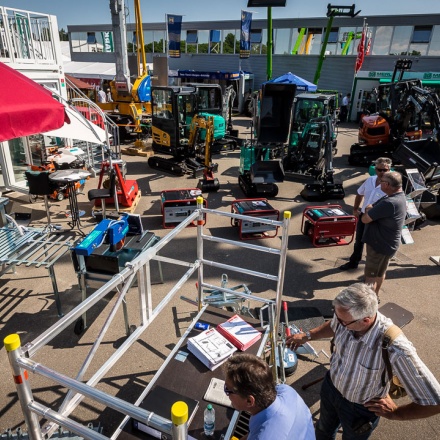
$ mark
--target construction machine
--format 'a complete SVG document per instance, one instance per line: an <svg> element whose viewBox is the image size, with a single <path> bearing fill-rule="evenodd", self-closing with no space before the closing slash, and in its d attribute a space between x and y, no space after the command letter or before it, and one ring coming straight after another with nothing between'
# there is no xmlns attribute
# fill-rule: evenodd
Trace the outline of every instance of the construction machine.
<svg viewBox="0 0 440 440"><path fill-rule="evenodd" d="M372 161L380 157L392 157L393 152L403 139L416 140L422 138L421 121L421 114L411 97L414 87L421 89L422 85L420 80L416 79L402 80L404 72L410 69L412 64L412 60L397 60L390 84L383 84L372 92L376 99L376 113L369 115L365 115L361 118L358 136L358 142L352 145L350 149L349 161L350 165L370 165ZM396 77L398 70L400 74L396 82Z"/></svg>
<svg viewBox="0 0 440 440"><path fill-rule="evenodd" d="M294 147L290 142L284 161L284 166L287 171L286 176L308 181L300 194L306 201L323 201L329 199L344 199L345 193L342 184L334 182L333 158L335 149L334 122L329 114L314 118L305 124L304 128L301 134L298 138Z"/></svg>
<svg viewBox="0 0 440 440"><path fill-rule="evenodd" d="M134 84L131 83L128 62L126 35L125 8L124 0L110 0L110 6L116 63L116 75L114 80L109 83L113 102L98 103L101 109L107 112L114 122L119 125L121 140L126 141L131 139L132 135L136 135L135 146L140 148L144 145L142 139L149 129L149 118L151 113L150 92L150 77L147 67L141 16L140 0L134 0L136 31L137 62L138 70Z"/></svg>
<svg viewBox="0 0 440 440"><path fill-rule="evenodd" d="M178 176L190 174L195 178L204 176L199 183L199 188L203 191L217 191L219 187L218 179L214 178L213 174L217 169L217 165L212 163L212 147L216 136L224 137L224 120L222 116L208 113L197 113L197 106L198 94L194 87L158 86L152 88L152 147L155 154L148 159L148 165L152 168L166 171ZM220 118L220 123L216 125L216 123ZM220 126L220 132L216 129Z"/></svg>
<svg viewBox="0 0 440 440"><path fill-rule="evenodd" d="M259 101L255 105L256 110L251 134L255 134L250 141L246 142L242 145L240 154L239 185L247 197L275 197L278 193L278 187L276 183L284 181L284 171L282 162L279 157L283 151L291 129L292 111L294 98L296 90L296 84L273 83L267 82L262 85Z"/></svg>

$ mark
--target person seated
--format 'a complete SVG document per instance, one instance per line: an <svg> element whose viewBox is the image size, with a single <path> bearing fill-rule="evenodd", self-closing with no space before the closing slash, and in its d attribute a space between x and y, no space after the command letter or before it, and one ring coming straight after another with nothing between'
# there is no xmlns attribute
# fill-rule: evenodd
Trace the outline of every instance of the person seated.
<svg viewBox="0 0 440 440"><path fill-rule="evenodd" d="M240 411L245 411L251 414L249 425L249 433L240 440L256 440L291 439L300 440L314 440L315 436L311 413L302 399L293 388L284 384L279 385L275 384L271 369L267 363L257 356L245 353L238 353L229 358L224 366L225 378L225 392L229 397L234 408Z"/></svg>

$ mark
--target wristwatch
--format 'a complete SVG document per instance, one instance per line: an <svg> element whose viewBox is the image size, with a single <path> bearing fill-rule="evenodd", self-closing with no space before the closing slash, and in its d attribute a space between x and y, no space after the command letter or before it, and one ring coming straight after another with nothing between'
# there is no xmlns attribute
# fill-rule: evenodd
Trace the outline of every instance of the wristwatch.
<svg viewBox="0 0 440 440"><path fill-rule="evenodd" d="M310 331L305 331L307 332L304 332L308 340L311 340L312 339Z"/></svg>

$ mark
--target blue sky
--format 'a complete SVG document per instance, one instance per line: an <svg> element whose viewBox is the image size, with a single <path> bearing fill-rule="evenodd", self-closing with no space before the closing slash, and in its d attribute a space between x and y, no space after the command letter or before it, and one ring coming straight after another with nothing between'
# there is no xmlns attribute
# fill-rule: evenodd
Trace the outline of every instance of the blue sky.
<svg viewBox="0 0 440 440"><path fill-rule="evenodd" d="M363 0L353 1L336 0L332 2L328 0L287 0L286 8L272 8L272 18L325 17L327 10L327 4L342 5L356 4L356 11L360 9L363 17L370 15L418 14L435 13L440 13L440 0ZM143 22L164 22L166 13L183 15L183 21L240 20L240 9L247 9L247 0L141 0L142 16ZM0 0L0 6L10 7L51 14L57 16L59 27L67 30L67 25L110 23L109 0ZM254 19L266 18L266 8L254 8ZM129 22L134 22L134 15L133 0L124 0L130 11Z"/></svg>

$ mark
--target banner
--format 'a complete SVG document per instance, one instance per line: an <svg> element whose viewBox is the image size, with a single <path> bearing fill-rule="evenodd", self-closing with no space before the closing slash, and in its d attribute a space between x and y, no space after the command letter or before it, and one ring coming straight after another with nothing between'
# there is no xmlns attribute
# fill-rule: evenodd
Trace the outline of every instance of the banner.
<svg viewBox="0 0 440 440"><path fill-rule="evenodd" d="M251 45L250 38L251 31L252 13L245 11L241 11L241 25L240 48L240 58L249 58L250 54Z"/></svg>
<svg viewBox="0 0 440 440"><path fill-rule="evenodd" d="M168 43L168 56L171 58L180 58L181 54L180 44L181 40L181 32L182 16L174 15L167 15L167 21Z"/></svg>
<svg viewBox="0 0 440 440"><path fill-rule="evenodd" d="M112 32L101 32L101 34L103 42L103 52L114 52L113 40L113 36Z"/></svg>
<svg viewBox="0 0 440 440"><path fill-rule="evenodd" d="M359 70L360 70L364 60L365 54L365 46L366 32L367 30L365 24L362 33L361 39L358 45L358 52L355 67L355 74L357 74Z"/></svg>

